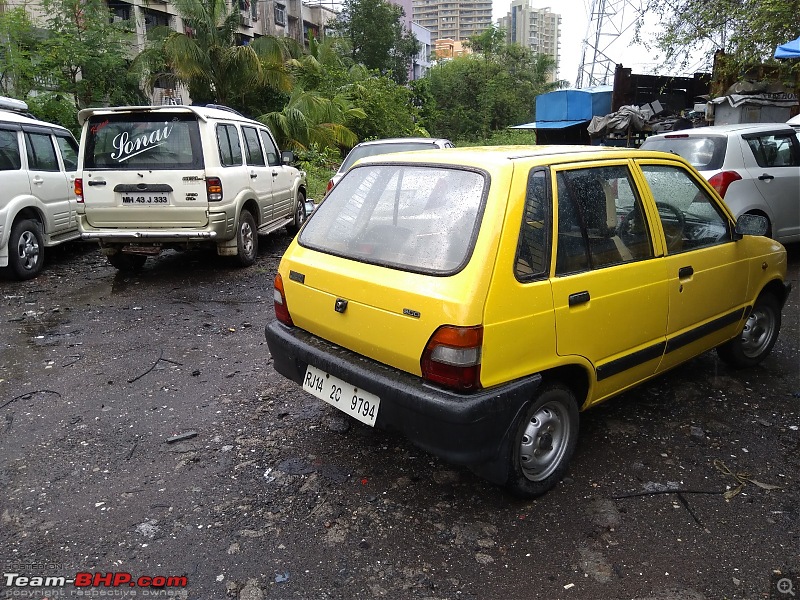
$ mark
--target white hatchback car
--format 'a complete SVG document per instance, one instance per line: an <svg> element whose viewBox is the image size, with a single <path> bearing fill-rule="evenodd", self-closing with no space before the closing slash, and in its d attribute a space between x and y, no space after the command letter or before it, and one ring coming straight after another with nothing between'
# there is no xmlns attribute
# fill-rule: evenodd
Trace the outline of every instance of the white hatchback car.
<svg viewBox="0 0 800 600"><path fill-rule="evenodd" d="M355 162L366 157L389 153L432 149L453 148L454 144L450 140L438 138L407 137L405 138L392 138L373 140L359 143L351 149L337 171L328 182L326 194L330 191Z"/></svg>
<svg viewBox="0 0 800 600"><path fill-rule="evenodd" d="M39 274L44 264L44 248L79 238L76 212L77 200L73 190L76 173L78 145L70 131L60 126L38 120L27 114L27 104L20 100L0 97L0 221L0 269L14 279L30 279Z"/></svg>
<svg viewBox="0 0 800 600"><path fill-rule="evenodd" d="M641 149L671 152L684 157L705 177L720 194L737 217L743 214L761 215L768 219L768 236L783 243L800 242L800 143L797 132L787 123L759 123L702 127L649 136L642 145Z"/></svg>
<svg viewBox="0 0 800 600"><path fill-rule="evenodd" d="M183 248L197 244L213 244L220 256L229 256L243 267L254 263L258 253L258 236L283 228L296 233L308 215L305 172L290 165L295 155L290 151L280 152L271 131L263 124L222 106L133 106L110 108L91 108L80 111L78 117L83 126L79 157L79 176L77 180L79 224L83 239L97 240L112 265L123 271L141 267L149 256L153 256L168 248Z"/></svg>

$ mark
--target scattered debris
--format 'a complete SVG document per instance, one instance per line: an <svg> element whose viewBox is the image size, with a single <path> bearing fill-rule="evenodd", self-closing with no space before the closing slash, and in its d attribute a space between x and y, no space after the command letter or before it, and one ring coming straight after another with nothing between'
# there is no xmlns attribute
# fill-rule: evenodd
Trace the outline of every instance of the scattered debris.
<svg viewBox="0 0 800 600"><path fill-rule="evenodd" d="M157 366L159 362L164 361L175 365L182 366L182 363L177 362L172 360L163 358L163 352L165 351L161 350L159 357L153 364L151 367L141 374L133 378L127 380L128 383L132 383L143 377L149 373Z"/></svg>
<svg viewBox="0 0 800 600"><path fill-rule="evenodd" d="M166 439L166 443L170 443L169 444L194 438L199 434L195 431L189 431L184 433L175 435L171 437Z"/></svg>
<svg viewBox="0 0 800 600"><path fill-rule="evenodd" d="M9 405L18 400L23 399L30 399L33 395L38 394L46 393L55 395L61 397L61 393L52 390L42 389L43 390L38 390L17 396L0 405L0 409L4 408Z"/></svg>

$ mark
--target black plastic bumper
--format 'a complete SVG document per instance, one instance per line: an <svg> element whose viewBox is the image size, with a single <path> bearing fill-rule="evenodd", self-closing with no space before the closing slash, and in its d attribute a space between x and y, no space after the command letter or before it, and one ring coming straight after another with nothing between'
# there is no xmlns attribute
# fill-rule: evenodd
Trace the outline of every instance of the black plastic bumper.
<svg viewBox="0 0 800 600"><path fill-rule="evenodd" d="M266 340L274 361L274 367L279 373L301 385L309 364L380 397L381 401L375 427L401 433L417 446L452 463L473 466L503 463L504 451L508 450L508 434L519 413L532 398L541 381L541 376L537 374L506 384L468 394L460 394L438 388L424 382L421 378L387 366L327 342L300 329L287 327L276 320L265 327ZM484 472L487 478L496 479Z"/></svg>

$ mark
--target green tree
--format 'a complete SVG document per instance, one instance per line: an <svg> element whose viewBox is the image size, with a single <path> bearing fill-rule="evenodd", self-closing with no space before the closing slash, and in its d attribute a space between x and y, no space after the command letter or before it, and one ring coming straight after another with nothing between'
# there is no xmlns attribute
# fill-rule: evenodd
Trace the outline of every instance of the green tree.
<svg viewBox="0 0 800 600"><path fill-rule="evenodd" d="M551 56L536 53L516 45L504 45L499 47L494 47L491 54L478 55L472 54L441 63L429 71L430 91L435 100L435 115L431 126L437 135L455 140L473 140L486 138L494 131L533 120L536 96L566 86L566 81L550 81L556 65Z"/></svg>
<svg viewBox="0 0 800 600"><path fill-rule="evenodd" d="M152 86L157 81L169 80L186 83L192 100L199 103L215 103L241 108L252 100L253 92L268 89L281 92L290 92L293 84L285 62L294 54L299 55L299 51L288 38L263 36L246 45L239 45L239 11L224 0L173 0L173 4L187 26L187 32L179 32L166 28L154 30L150 45L139 61L147 75L148 84Z"/></svg>
<svg viewBox="0 0 800 600"><path fill-rule="evenodd" d="M412 33L406 30L403 25L404 12L402 8L385 0L344 0L341 11L333 23L334 28L349 44L350 57L353 62L388 75L399 84L406 84L411 60L420 50L420 45Z"/></svg>
<svg viewBox="0 0 800 600"><path fill-rule="evenodd" d="M364 118L364 113L360 109L354 108L346 98L340 95L330 99L312 91L307 92L297 88L283 109L263 115L258 119L268 125L275 136L280 148L296 150L308 150L314 147L320 148L335 147L351 147L358 142L357 136L343 124L352 118Z"/></svg>
<svg viewBox="0 0 800 600"><path fill-rule="evenodd" d="M130 72L128 51L132 37L123 27L113 22L104 0L41 0L42 16L36 23L20 12L23 8L5 13L0 21L4 43L3 62L3 90L15 89L17 96L25 98L31 91L43 92L52 91L54 103L63 102L65 96L70 96L74 107L80 108L105 104L139 102L143 99L136 77Z"/></svg>
<svg viewBox="0 0 800 600"><path fill-rule="evenodd" d="M643 11L659 20L659 28L645 33L640 22L636 40L661 51L665 66L687 68L696 60L699 52L705 58L705 69L712 66L715 54L721 53L724 57L717 65L719 78L735 81L753 66L766 62L775 65L787 79L793 79L796 86L800 72L800 61L793 60L781 62L774 61L773 54L776 46L796 38L800 32L800 0L647 0Z"/></svg>
<svg viewBox="0 0 800 600"><path fill-rule="evenodd" d="M41 39L36 34L34 26L24 6L13 7L0 12L0 39L2 46L0 53L0 89L3 95L24 98L34 89L37 72L34 60L34 50Z"/></svg>

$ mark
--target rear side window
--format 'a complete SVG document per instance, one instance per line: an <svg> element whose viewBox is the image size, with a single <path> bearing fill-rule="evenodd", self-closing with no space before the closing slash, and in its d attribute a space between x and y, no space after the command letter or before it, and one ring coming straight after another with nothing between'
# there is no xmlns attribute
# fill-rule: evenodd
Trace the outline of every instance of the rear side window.
<svg viewBox="0 0 800 600"><path fill-rule="evenodd" d="M488 178L483 173L470 170L409 165L384 164L352 168L314 213L300 234L299 242L302 246L366 263L383 265L402 270L439 275L451 274L461 269L468 261L481 219Z"/></svg>
<svg viewBox="0 0 800 600"><path fill-rule="evenodd" d="M557 174L558 214L558 233L556 263L556 274L562 275L617 265L651 258L654 254L641 200L635 190L628 167L621 165L561 171Z"/></svg>
<svg viewBox="0 0 800 600"><path fill-rule="evenodd" d="M549 272L549 256L551 220L550 199L548 171L544 169L532 170L528 179L525 207L518 244L515 263L515 275L519 281L529 281L545 275Z"/></svg>
<svg viewBox="0 0 800 600"><path fill-rule="evenodd" d="M245 142L246 156L246 161L248 165L255 166L265 166L264 156L260 146L258 133L256 129L251 127L243 127L242 130Z"/></svg>
<svg viewBox="0 0 800 600"><path fill-rule="evenodd" d="M800 165L800 157L798 157L797 147L794 142L795 135L792 131L792 133L767 134L745 138L749 147L753 154L759 166L763 168L771 167L794 166Z"/></svg>
<svg viewBox="0 0 800 600"><path fill-rule="evenodd" d="M230 166L238 166L242 165L242 151L237 128L233 125L217 125L217 133L221 164L225 167Z"/></svg>
<svg viewBox="0 0 800 600"><path fill-rule="evenodd" d="M25 140L28 159L28 165L31 170L46 171L58 171L60 170L52 140L50 134L45 134L25 132Z"/></svg>
<svg viewBox="0 0 800 600"><path fill-rule="evenodd" d="M56 141L59 148L66 171L72 172L77 170L78 147L75 141L72 137L68 137L60 135L56 137Z"/></svg>
<svg viewBox="0 0 800 600"><path fill-rule="evenodd" d="M150 169L172 170L203 169L204 164L197 120L192 113L153 113L126 113L103 115L95 115L90 118L85 138L84 168L125 170Z"/></svg>
<svg viewBox="0 0 800 600"><path fill-rule="evenodd" d="M17 135L17 131L5 130L0 130L0 171L17 170L21 169L21 159L18 144Z"/></svg>
<svg viewBox="0 0 800 600"><path fill-rule="evenodd" d="M690 136L686 134L674 134L657 139L649 138L642 144L641 149L661 151L678 154L700 171L721 169L724 161L727 144L727 138L723 136Z"/></svg>

